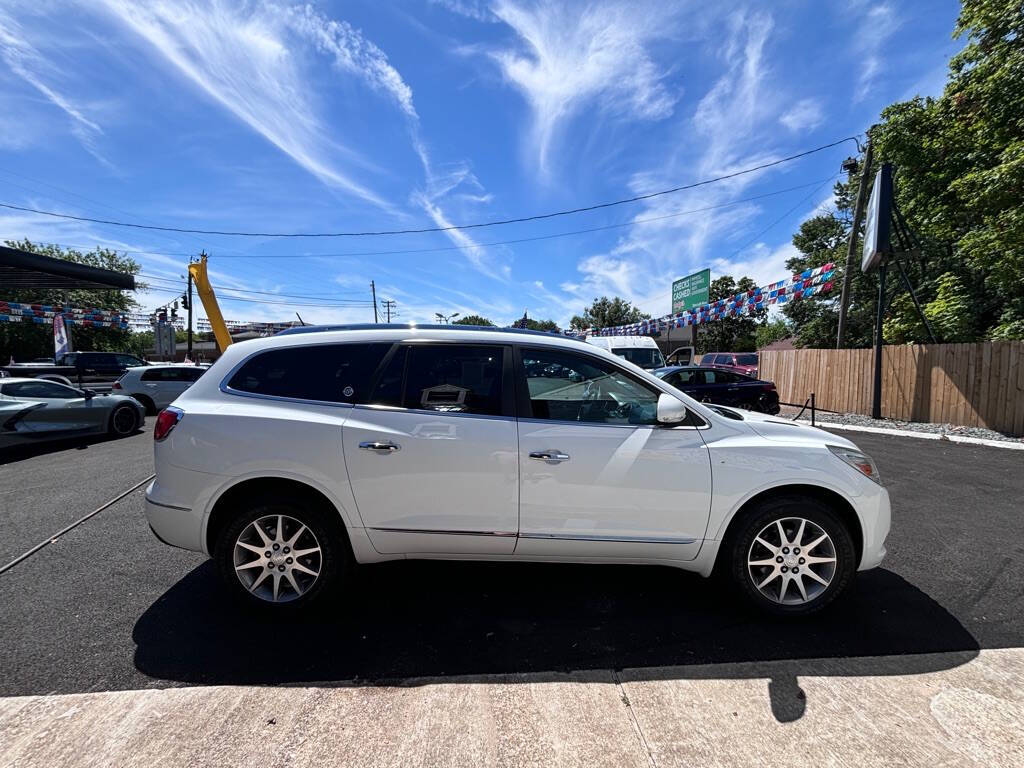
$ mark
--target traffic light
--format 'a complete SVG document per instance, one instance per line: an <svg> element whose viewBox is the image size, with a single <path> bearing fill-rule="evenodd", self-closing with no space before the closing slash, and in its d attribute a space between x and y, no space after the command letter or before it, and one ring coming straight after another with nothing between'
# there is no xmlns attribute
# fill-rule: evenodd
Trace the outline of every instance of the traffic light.
<svg viewBox="0 0 1024 768"><path fill-rule="evenodd" d="M181 307L186 310L190 309L189 304L188 292L182 294L181 301Z"/></svg>

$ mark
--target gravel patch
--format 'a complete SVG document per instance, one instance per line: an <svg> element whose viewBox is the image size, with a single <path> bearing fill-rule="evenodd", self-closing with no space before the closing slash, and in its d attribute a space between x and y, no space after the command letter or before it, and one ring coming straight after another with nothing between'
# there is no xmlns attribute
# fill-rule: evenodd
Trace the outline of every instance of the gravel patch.
<svg viewBox="0 0 1024 768"><path fill-rule="evenodd" d="M829 413L818 411L815 417L817 423L825 424L829 423L897 430L944 435L952 435L998 441L1005 442L1024 443L1024 438L1011 436L991 429L943 423L926 423L887 419L875 419L859 414L847 414ZM784 406L779 416L792 418L799 412L799 408ZM808 409L801 418L806 419L811 417Z"/></svg>

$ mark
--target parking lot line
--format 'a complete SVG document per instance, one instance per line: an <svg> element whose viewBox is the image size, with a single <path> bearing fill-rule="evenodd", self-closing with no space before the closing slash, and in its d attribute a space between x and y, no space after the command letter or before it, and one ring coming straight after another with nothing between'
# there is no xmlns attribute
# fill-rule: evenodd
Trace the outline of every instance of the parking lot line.
<svg viewBox="0 0 1024 768"><path fill-rule="evenodd" d="M99 513L110 507L128 495L154 479L156 474L152 474L141 481L60 530L43 541L39 543L1 567L0 566L0 575L37 552Z"/></svg>

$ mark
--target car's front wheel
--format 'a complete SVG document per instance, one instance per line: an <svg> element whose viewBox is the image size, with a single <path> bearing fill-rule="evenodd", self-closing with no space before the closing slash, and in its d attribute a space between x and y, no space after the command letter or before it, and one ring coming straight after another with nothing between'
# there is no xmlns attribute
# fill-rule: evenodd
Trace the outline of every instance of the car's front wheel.
<svg viewBox="0 0 1024 768"><path fill-rule="evenodd" d="M108 430L110 435L117 438L125 437L135 432L139 425L140 419L136 409L132 406L127 404L123 404L115 407L110 416Z"/></svg>
<svg viewBox="0 0 1024 768"><path fill-rule="evenodd" d="M751 514L745 517L732 540L729 553L732 579L742 592L761 609L777 615L807 615L820 610L837 598L850 586L856 571L854 543L847 527L828 506L815 499L795 496L775 499L763 503Z"/></svg>
<svg viewBox="0 0 1024 768"><path fill-rule="evenodd" d="M282 499L256 502L239 511L218 537L214 555L225 584L234 595L250 605L289 611L309 606L336 588L342 573L347 572L350 558L345 547L340 546L322 511L317 507Z"/></svg>

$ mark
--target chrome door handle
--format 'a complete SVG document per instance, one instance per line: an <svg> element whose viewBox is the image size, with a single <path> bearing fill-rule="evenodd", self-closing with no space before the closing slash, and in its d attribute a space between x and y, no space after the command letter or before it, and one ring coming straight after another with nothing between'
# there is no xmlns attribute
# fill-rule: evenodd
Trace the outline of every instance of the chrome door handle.
<svg viewBox="0 0 1024 768"><path fill-rule="evenodd" d="M393 442L366 441L359 444L359 448L376 452L387 453L391 453L400 450L400 445Z"/></svg>
<svg viewBox="0 0 1024 768"><path fill-rule="evenodd" d="M534 451L529 453L529 457L533 459L542 460L551 463L557 463L570 460L570 456L567 454L557 450L548 450L544 451Z"/></svg>

